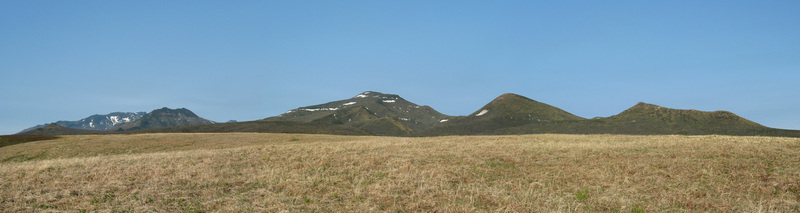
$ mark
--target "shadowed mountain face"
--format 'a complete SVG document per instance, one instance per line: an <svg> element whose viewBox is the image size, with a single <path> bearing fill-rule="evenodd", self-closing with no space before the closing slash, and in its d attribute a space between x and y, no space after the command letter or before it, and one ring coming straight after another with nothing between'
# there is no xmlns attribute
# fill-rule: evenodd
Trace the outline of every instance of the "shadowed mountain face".
<svg viewBox="0 0 800 213"><path fill-rule="evenodd" d="M118 127L117 131L127 131L136 130L157 128L189 125L210 124L214 123L213 121L207 120L198 116L190 110L184 108L174 109L170 109L166 107L152 111L141 118L134 121Z"/></svg>
<svg viewBox="0 0 800 213"><path fill-rule="evenodd" d="M368 91L348 99L294 109L275 117L270 117L265 120L276 120L310 122L319 122L345 125L362 128L371 133L378 135L406 135L431 127L451 117L440 113L428 106L420 106L404 99L397 95Z"/></svg>

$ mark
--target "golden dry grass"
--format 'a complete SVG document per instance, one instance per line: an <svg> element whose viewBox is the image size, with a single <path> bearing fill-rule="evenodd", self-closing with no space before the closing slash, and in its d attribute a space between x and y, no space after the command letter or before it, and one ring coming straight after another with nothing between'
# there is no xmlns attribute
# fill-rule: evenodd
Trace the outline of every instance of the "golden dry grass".
<svg viewBox="0 0 800 213"><path fill-rule="evenodd" d="M169 212L354 211L402 211L470 212L474 211L527 212L575 211L632 212L655 211L678 212L695 211L800 212L800 138L703 136L546 135L410 138L245 133L226 134L162 134L67 136L57 140L33 142L0 148L0 210L8 212L31 211Z"/></svg>

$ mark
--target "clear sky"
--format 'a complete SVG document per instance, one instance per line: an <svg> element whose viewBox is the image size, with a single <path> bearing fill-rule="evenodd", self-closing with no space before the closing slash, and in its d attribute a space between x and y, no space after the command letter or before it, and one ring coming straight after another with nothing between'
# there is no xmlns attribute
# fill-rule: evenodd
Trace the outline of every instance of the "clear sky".
<svg viewBox="0 0 800 213"><path fill-rule="evenodd" d="M98 113L151 111L160 107L187 108L202 117L216 121L250 121L278 115L294 108L349 98L367 90L396 94L419 105L429 105L447 115L468 115L503 93L516 93L587 118L615 115L640 101L678 109L725 110L770 127L800 130L800 1L409 1L0 1L0 134L12 134L30 126L63 120L77 120Z"/></svg>

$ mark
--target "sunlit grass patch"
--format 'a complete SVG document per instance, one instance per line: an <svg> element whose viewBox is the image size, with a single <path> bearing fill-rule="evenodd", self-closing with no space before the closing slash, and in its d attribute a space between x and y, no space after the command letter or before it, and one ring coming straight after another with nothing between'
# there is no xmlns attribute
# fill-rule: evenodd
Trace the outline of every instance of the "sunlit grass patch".
<svg viewBox="0 0 800 213"><path fill-rule="evenodd" d="M165 134L66 136L55 140L21 144L0 148L0 159L10 159L0 164L0 209L11 211L133 211L137 212L298 211L589 211L616 212L689 211L800 211L800 139L765 137L701 136L546 135L410 138L280 134L230 133L226 134Z"/></svg>

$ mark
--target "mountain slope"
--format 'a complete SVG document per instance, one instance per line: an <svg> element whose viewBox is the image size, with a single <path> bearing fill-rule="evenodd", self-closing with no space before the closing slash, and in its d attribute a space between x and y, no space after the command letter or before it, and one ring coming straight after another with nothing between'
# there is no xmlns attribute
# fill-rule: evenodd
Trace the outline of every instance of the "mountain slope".
<svg viewBox="0 0 800 213"><path fill-rule="evenodd" d="M535 101L526 97L511 93L506 93L496 98L479 110L468 116L464 120L483 120L502 119L544 122L566 120L581 120L585 119L550 105Z"/></svg>
<svg viewBox="0 0 800 213"><path fill-rule="evenodd" d="M214 122L200 117L191 111L185 108L171 109L165 107L153 111L134 121L120 126L115 130L120 131L129 131L155 128L190 125L209 124L213 124Z"/></svg>
<svg viewBox="0 0 800 213"><path fill-rule="evenodd" d="M51 123L44 127L31 130L19 133L16 135L73 135L96 134L102 134L107 133L106 131L92 130L76 129L64 127L59 125L55 123Z"/></svg>
<svg viewBox="0 0 800 213"><path fill-rule="evenodd" d="M314 134L349 135L370 135L370 134L357 128L343 125L320 123L316 123L289 121L271 121L260 120L256 121L206 124L179 126L145 129L127 132L124 133L202 133L211 132L215 133L230 132L248 132L271 133L291 133Z"/></svg>
<svg viewBox="0 0 800 213"><path fill-rule="evenodd" d="M374 135L393 136L406 136L412 133L414 130L403 122L392 117L381 117L377 115L363 106L359 106L346 109L337 110L337 112L313 121L313 122L318 123L340 124L355 127Z"/></svg>
<svg viewBox="0 0 800 213"><path fill-rule="evenodd" d="M618 134L649 135L666 134L699 135L717 134L726 135L777 136L800 137L800 131L775 129L766 127L727 111L716 111L710 112L691 110L672 109L650 104L640 103L616 115L604 118L584 119L552 106L534 101L519 95L511 94L504 94L469 116L455 117L440 125L415 134L417 136L496 134L530 134L551 133L574 134Z"/></svg>
<svg viewBox="0 0 800 213"><path fill-rule="evenodd" d="M145 112L115 112L104 115L96 114L80 120L76 121L59 121L54 123L63 127L75 129L94 130L108 130L125 124L136 120L140 118L146 114ZM42 124L44 125L39 125L20 131L25 132L40 128L45 128L48 124Z"/></svg>
<svg viewBox="0 0 800 213"><path fill-rule="evenodd" d="M442 114L428 106L420 106L404 99L397 95L380 93L378 92L368 91L359 94L353 98L293 109L281 115L265 119L268 120L277 120L307 122L320 122L359 126L370 120L377 120L371 122L381 122L381 126L386 125L386 122L403 125L389 125L387 127L403 129L408 128L414 131L422 130L438 124L442 120L450 118L449 116ZM390 120L376 121L382 118L391 118L398 122L391 122ZM395 130L386 130L393 133Z"/></svg>
<svg viewBox="0 0 800 213"><path fill-rule="evenodd" d="M462 135L485 134L498 134L504 129L535 123L539 123L544 124L565 121L579 121L585 119L555 107L515 94L507 93L498 97L480 109L467 116L459 117L455 117L439 125L424 131L418 135Z"/></svg>

